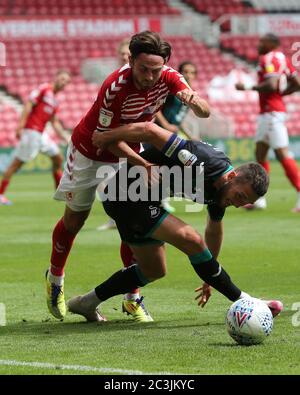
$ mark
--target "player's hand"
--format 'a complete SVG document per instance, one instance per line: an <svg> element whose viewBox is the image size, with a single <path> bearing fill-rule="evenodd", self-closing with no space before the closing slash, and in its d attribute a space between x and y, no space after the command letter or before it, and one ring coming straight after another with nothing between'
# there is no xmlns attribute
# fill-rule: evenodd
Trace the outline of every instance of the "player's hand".
<svg viewBox="0 0 300 395"><path fill-rule="evenodd" d="M106 149L110 144L112 142L111 140L112 134L108 132L104 132L94 131L92 137L92 144L100 149L97 151L102 151Z"/></svg>
<svg viewBox="0 0 300 395"><path fill-rule="evenodd" d="M246 88L244 84L244 83L239 82L235 84L235 88L238 90L242 91L246 90Z"/></svg>
<svg viewBox="0 0 300 395"><path fill-rule="evenodd" d="M198 300L198 305L203 308L206 304L211 296L212 292L212 287L206 283L202 283L204 284L202 286L195 289L195 293L196 291L198 294L195 298L195 300Z"/></svg>
<svg viewBox="0 0 300 395"><path fill-rule="evenodd" d="M22 132L22 128L17 128L16 131L16 138L19 140L21 138Z"/></svg>
<svg viewBox="0 0 300 395"><path fill-rule="evenodd" d="M198 97L198 93L190 89L186 89L177 93L176 95L183 103L187 105L196 104L197 99Z"/></svg>

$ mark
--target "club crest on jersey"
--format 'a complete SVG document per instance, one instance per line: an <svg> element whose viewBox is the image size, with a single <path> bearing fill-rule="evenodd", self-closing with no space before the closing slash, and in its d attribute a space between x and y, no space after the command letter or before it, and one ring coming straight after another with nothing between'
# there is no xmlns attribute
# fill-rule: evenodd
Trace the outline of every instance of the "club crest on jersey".
<svg viewBox="0 0 300 395"><path fill-rule="evenodd" d="M110 126L112 119L114 115L114 113L103 108L101 108L100 111L99 118L99 122L102 126L106 127Z"/></svg>
<svg viewBox="0 0 300 395"><path fill-rule="evenodd" d="M66 192L65 194L67 202L68 201L72 201L73 199L73 193L71 192Z"/></svg>

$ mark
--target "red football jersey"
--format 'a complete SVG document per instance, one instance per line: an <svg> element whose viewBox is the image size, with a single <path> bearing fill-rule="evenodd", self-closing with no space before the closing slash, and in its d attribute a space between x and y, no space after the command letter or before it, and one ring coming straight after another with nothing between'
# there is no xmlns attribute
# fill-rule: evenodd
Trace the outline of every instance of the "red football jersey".
<svg viewBox="0 0 300 395"><path fill-rule="evenodd" d="M262 113L275 111L282 112L286 111L284 102L281 93L285 86L288 78L296 73L296 71L291 62L283 53L277 50L275 50L261 56L258 69L258 79L259 83L263 82L267 78L275 76L279 78L278 88L276 92L267 93L265 92L259 92L260 113Z"/></svg>
<svg viewBox="0 0 300 395"><path fill-rule="evenodd" d="M34 105L30 114L29 115L24 128L32 129L38 131L42 133L44 130L47 123L57 111L58 107L58 103L56 99L54 94L52 84L46 83L41 85L35 90L30 93L29 99Z"/></svg>
<svg viewBox="0 0 300 395"><path fill-rule="evenodd" d="M101 87L96 100L91 108L76 127L72 135L72 141L75 146L82 154L90 159L107 162L117 162L119 159L108 151L104 151L97 155L97 148L92 145L91 136L95 130L103 131L112 129L125 124L148 121L154 120L156 114L161 108L169 93L175 94L189 87L182 75L173 69L167 66L163 67L162 75L155 85L150 90L138 90L133 83L131 67L127 64L114 72L104 81ZM140 144L129 143L130 147L136 152L140 152Z"/></svg>

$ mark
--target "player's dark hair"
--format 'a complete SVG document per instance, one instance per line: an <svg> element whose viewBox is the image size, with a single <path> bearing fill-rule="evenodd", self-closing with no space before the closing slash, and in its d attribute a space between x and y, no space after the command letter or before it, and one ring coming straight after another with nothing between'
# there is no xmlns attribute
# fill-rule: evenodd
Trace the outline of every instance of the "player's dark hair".
<svg viewBox="0 0 300 395"><path fill-rule="evenodd" d="M264 196L268 189L269 183L269 177L267 173L263 167L259 164L254 162L249 162L251 163L244 164L237 168L236 171L237 174L236 179L237 182L247 183L250 184L253 190L259 197Z"/></svg>
<svg viewBox="0 0 300 395"><path fill-rule="evenodd" d="M180 63L178 67L178 71L181 73L183 72L184 68L186 65L190 65L194 67L196 71L197 74L197 67L193 62L189 61L185 61L181 63Z"/></svg>
<svg viewBox="0 0 300 395"><path fill-rule="evenodd" d="M158 33L153 32L149 31L143 31L143 32L133 35L130 42L129 47L132 58L136 58L139 54L143 53L161 56L166 63L168 61L171 55L171 45L167 42L161 39Z"/></svg>
<svg viewBox="0 0 300 395"><path fill-rule="evenodd" d="M274 46L278 47L280 44L280 38L276 35L272 33L268 33L263 36L264 38L265 39L271 42Z"/></svg>

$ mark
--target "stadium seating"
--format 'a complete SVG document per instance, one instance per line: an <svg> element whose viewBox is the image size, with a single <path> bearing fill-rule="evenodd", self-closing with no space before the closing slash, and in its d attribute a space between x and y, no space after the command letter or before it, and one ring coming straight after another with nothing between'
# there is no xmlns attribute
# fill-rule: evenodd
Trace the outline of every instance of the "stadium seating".
<svg viewBox="0 0 300 395"><path fill-rule="evenodd" d="M237 35L233 36L223 35L221 38L221 47L232 52L236 55L241 57L251 62L256 62L258 57L257 52L257 48L259 37L257 36L243 36ZM284 53L291 57L295 51L292 49L293 43L298 42L300 37L294 36L282 36L281 39L281 47Z"/></svg>
<svg viewBox="0 0 300 395"><path fill-rule="evenodd" d="M4 104L0 102L0 131L1 129L0 138L0 147L6 147L15 146L17 142L15 135L15 131L18 123L19 116L15 110L10 105Z"/></svg>
<svg viewBox="0 0 300 395"><path fill-rule="evenodd" d="M217 20L223 16L227 16L233 14L244 14L242 15L258 14L262 13L262 9L252 7L249 2L244 2L240 0L214 0L213 2L210 0L184 0L185 3L192 7L196 11L209 16L212 22ZM230 31L230 21L228 20L221 22L221 27L222 31Z"/></svg>
<svg viewBox="0 0 300 395"><path fill-rule="evenodd" d="M7 66L1 70L0 83L9 93L25 101L30 91L43 82L50 81L57 70L62 68L70 70L73 76L72 82L58 97L61 103L59 115L66 128L72 129L86 112L96 97L99 88L97 84L89 83L81 77L82 62L89 58L114 58L121 37L102 40L81 39L63 40L56 39L20 40L6 42L7 58ZM197 42L189 37L165 37L173 45L173 53L169 64L175 68L184 60L191 60L198 66L198 77L195 87L205 98L210 81L217 76L225 76L237 66L233 57L228 57L222 50L253 63L257 60L257 36L231 36L225 34L221 35L221 49L208 47L201 42ZM145 6L145 0L83 0L79 2L75 0L14 0L4 2L0 1L0 13L8 15L22 16L88 15L120 16L125 15L177 15L179 11L171 8L167 0L149 0ZM249 137L254 135L258 107L256 102L216 101L209 102L215 112L232 121L237 137ZM211 0L183 0L199 12L208 15L214 21L223 15L236 14L256 14L262 12L260 7L264 7L263 0L253 0L252 4L238 0L214 0L213 6ZM14 133L18 115L11 106L0 104L2 133L0 139L0 146L16 144ZM289 116L287 124L291 134L300 134L300 128L296 121L296 109L299 104L299 96L295 95L285 99L288 104ZM291 44L299 39L296 37L282 37L282 49L291 56ZM271 4L278 0L270 0ZM292 0L286 2L291 5Z"/></svg>
<svg viewBox="0 0 300 395"><path fill-rule="evenodd" d="M72 128L86 111L96 96L98 88L96 84L89 84L80 77L81 62L90 56L94 56L95 52L103 57L114 57L119 39L98 40L73 40L64 41L60 40L16 41L7 43L7 65L0 76L0 82L11 94L18 95L24 100L28 97L29 92L42 82L51 80L57 69L62 68L70 69L75 76L71 84L60 94L62 98L61 115L66 127ZM173 53L170 64L176 68L181 61L191 59L197 64L199 69L198 88L204 93L210 80L217 74L228 74L234 66L234 62L224 57L217 48L209 49L204 44L194 41L188 37L167 38L173 45Z"/></svg>
<svg viewBox="0 0 300 395"><path fill-rule="evenodd" d="M66 15L76 15L80 16L87 15L111 16L134 15L164 15L181 14L178 10L169 6L167 0L147 0L147 4L142 0L86 0L82 1L74 0L50 0L46 1L40 0L15 0L5 7L4 11L6 14L13 15L31 16L36 15L43 16Z"/></svg>

